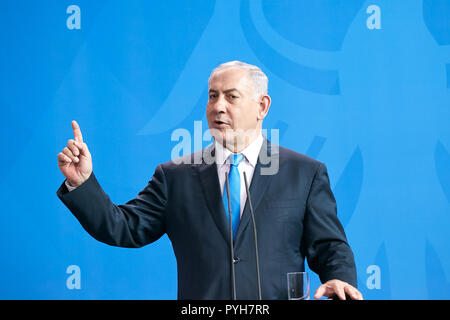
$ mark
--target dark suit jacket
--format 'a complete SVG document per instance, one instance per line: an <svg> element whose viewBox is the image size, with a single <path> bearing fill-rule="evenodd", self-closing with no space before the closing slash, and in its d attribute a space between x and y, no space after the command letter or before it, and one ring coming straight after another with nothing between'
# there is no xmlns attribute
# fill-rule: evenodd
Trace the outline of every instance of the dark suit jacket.
<svg viewBox="0 0 450 320"><path fill-rule="evenodd" d="M151 180L136 198L123 205L115 205L104 192L92 172L89 179L72 192L67 192L64 182L56 194L76 217L88 233L101 242L120 247L141 247L159 239L166 232L172 243L177 262L179 299L231 299L231 271L228 222L221 196L216 164L176 164L171 161L157 167ZM306 256L310 268L319 275L322 282L332 279L339 279L356 286L356 271L353 254L347 242L344 231L337 217L335 200L331 190L325 165L304 155L276 146L265 140L254 173L250 187L251 199L254 210L258 237L262 293L263 299L287 299L287 272L304 271L304 260ZM249 209L247 200L236 236L234 247L235 257L236 290L238 299L257 299L257 283L253 234ZM279 169L276 175L261 175L261 169L274 164L263 164L261 156L264 152L279 160ZM199 153L187 156L184 161L195 158ZM207 153L214 150L211 146L202 151Z"/></svg>

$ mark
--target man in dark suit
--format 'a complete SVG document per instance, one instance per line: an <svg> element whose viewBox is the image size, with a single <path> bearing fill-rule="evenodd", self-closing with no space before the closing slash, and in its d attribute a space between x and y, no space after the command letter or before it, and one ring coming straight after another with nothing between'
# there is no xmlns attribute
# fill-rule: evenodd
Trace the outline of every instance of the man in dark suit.
<svg viewBox="0 0 450 320"><path fill-rule="evenodd" d="M214 143L199 152L159 165L149 183L136 198L123 205L114 205L103 190L93 174L91 155L76 122L72 122L74 137L58 156L58 166L67 179L56 193L89 233L98 240L111 245L125 247L140 247L155 241L166 232L172 243L177 261L179 299L230 299L232 295L230 243L233 242L234 253L235 291L237 299L258 299L258 289L255 264L254 239L250 216L249 203L245 189L244 172L250 186L251 203L254 210L257 233L262 299L286 299L288 295L286 276L288 272L303 271L305 257L311 269L319 275L323 284L316 291L314 298L329 297L363 299L356 287L356 270L353 255L336 213L336 204L331 190L325 165L306 156L273 144L261 135L262 122L269 110L271 101L267 91L267 77L258 67L235 61L220 65L212 73L209 80L209 97L206 112ZM228 176L229 194L224 186ZM231 217L232 231L228 213Z"/></svg>

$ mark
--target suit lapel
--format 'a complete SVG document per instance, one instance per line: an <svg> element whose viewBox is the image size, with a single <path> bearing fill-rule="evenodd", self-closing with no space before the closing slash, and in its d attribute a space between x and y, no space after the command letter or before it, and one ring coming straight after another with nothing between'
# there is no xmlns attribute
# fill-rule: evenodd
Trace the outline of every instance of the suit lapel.
<svg viewBox="0 0 450 320"><path fill-rule="evenodd" d="M268 185L273 175L261 174L261 169L268 167L272 164L270 162L265 164L265 161L261 161L261 159L267 159L268 156L275 156L278 152L266 138L264 141L259 154L258 159L249 188L253 210L255 214L255 220L256 218L256 211L260 203L263 198ZM241 219L240 224L237 231L235 242L236 243L239 239L247 227L251 219L250 206L249 208L248 199L247 199Z"/></svg>
<svg viewBox="0 0 450 320"><path fill-rule="evenodd" d="M211 164L203 163L198 166L198 171L203 192L205 196L208 208L215 223L227 244L229 244L229 225L223 204L221 192L221 185L220 187L217 171L217 166L214 160ZM214 151L207 148L204 150L214 157ZM210 148L214 148L213 144Z"/></svg>

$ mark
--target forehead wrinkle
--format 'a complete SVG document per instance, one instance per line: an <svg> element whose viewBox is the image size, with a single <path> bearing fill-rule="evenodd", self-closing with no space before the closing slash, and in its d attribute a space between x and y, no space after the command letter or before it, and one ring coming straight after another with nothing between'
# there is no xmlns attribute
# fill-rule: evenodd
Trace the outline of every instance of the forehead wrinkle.
<svg viewBox="0 0 450 320"><path fill-rule="evenodd" d="M241 96L245 96L246 95L245 91L249 91L248 94L254 93L253 92L253 86L252 86L249 78L245 75L237 81L237 85L243 88L239 89L235 87L234 87L223 90L219 90L218 88L211 88L211 83L214 81L210 81L209 84L210 87L208 92L212 92L217 93L221 91L226 94L231 92L233 91L237 91Z"/></svg>

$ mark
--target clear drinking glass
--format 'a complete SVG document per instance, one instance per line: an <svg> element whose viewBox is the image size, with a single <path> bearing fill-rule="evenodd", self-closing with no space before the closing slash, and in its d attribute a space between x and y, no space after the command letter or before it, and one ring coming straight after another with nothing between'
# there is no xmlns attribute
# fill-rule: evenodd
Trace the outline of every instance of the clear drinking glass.
<svg viewBox="0 0 450 320"><path fill-rule="evenodd" d="M287 274L287 278L288 300L310 300L309 277L307 272L292 272Z"/></svg>

